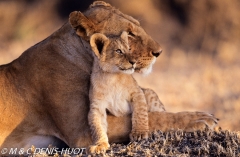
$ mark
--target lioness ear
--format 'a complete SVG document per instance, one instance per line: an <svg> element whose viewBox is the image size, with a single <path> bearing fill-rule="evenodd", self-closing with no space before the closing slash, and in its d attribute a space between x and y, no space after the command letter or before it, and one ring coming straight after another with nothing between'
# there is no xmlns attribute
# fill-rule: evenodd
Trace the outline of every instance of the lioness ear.
<svg viewBox="0 0 240 157"><path fill-rule="evenodd" d="M90 5L90 8L97 7L95 6L100 6L111 7L111 5L110 4L103 1L94 1L96 2L92 2L94 3Z"/></svg>
<svg viewBox="0 0 240 157"><path fill-rule="evenodd" d="M120 37L121 37L122 41L123 39L128 45L128 33L125 31L123 31Z"/></svg>
<svg viewBox="0 0 240 157"><path fill-rule="evenodd" d="M95 31L95 27L94 23L90 20L84 15L79 11L75 11L71 13L70 13L69 17L69 21L72 27L76 30L76 34L85 39L85 40L89 40L89 38Z"/></svg>
<svg viewBox="0 0 240 157"><path fill-rule="evenodd" d="M104 56L105 55L106 47L107 47L109 43L109 39L103 34L99 33L96 33L92 35L90 39L90 44L92 48L92 49L97 57L100 58Z"/></svg>

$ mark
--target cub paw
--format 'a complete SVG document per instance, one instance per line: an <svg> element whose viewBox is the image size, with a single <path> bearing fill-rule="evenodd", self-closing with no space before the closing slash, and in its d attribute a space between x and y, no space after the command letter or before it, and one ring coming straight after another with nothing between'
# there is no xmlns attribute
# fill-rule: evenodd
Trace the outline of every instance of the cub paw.
<svg viewBox="0 0 240 157"><path fill-rule="evenodd" d="M132 131L129 136L130 136L130 140L133 141L140 141L142 139L147 139L148 137L148 131Z"/></svg>
<svg viewBox="0 0 240 157"><path fill-rule="evenodd" d="M89 147L89 153L92 154L102 154L100 153L105 154L106 150L109 149L110 146L109 143L105 142L103 142L96 145L93 145Z"/></svg>

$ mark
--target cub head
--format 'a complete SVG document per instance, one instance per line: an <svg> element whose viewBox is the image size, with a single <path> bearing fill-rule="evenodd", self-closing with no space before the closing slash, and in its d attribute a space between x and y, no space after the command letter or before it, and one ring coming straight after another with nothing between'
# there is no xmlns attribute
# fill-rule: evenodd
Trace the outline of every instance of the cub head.
<svg viewBox="0 0 240 157"><path fill-rule="evenodd" d="M104 35L105 34L97 33L93 34L90 39L90 44L95 55L94 60L104 72L116 73L120 72L123 73L132 74L136 65L136 61L130 57L128 42L128 36L127 32L124 31L120 36L109 37L109 38Z"/></svg>
<svg viewBox="0 0 240 157"><path fill-rule="evenodd" d="M152 66L155 62L157 57L159 56L162 51L160 45L149 36L140 25L140 23L136 20L130 16L124 14L107 3L100 1L96 1L83 13L76 11L72 12L69 17L69 21L71 25L75 30L76 34L87 41L89 41L91 36L95 33L101 33L107 36L114 36L112 35L119 36L125 30L128 34L128 39L131 50L131 55L136 61L136 67L135 69L137 72L147 74L151 72Z"/></svg>

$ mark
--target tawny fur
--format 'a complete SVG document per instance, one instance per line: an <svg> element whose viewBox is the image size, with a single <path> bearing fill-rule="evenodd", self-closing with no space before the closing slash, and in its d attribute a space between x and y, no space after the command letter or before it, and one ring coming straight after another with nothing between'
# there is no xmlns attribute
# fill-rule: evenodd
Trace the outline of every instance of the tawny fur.
<svg viewBox="0 0 240 157"><path fill-rule="evenodd" d="M129 42L132 46L132 53L138 60L136 67L139 72L148 72L157 56L156 53L161 51L159 44L152 39L143 29L135 19L120 12L105 2L95 2L86 12L82 13L77 11L70 14L69 22L64 25L46 39L26 50L19 58L8 64L0 66L0 148L23 148L28 145L32 144L29 139L33 139L40 136L47 138L53 136L58 138L63 141L71 147L87 147L92 143L88 121L90 76L93 62L92 51L88 41L91 35L98 32L107 35L120 35L124 30L134 35ZM213 127L216 120L212 115L206 114L198 114L194 112L178 113L174 114L172 113L165 112L161 113L149 113L149 130L178 128L194 129L203 124L206 126ZM108 116L108 131L109 142L120 142L126 140L131 130L131 118L127 116L120 117ZM48 145L49 140L46 140L46 148ZM143 58L149 60L145 63Z"/></svg>

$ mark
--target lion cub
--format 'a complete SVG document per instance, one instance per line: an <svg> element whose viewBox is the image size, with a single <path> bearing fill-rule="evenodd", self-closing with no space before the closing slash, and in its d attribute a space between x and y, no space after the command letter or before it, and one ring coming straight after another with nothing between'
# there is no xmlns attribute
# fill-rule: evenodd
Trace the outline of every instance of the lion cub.
<svg viewBox="0 0 240 157"><path fill-rule="evenodd" d="M116 116L120 116L132 113L132 130L130 136L131 140L137 140L143 138L147 138L149 129L148 126L148 111L163 111L165 110L156 93L149 89L142 89L131 75L134 71L134 69L137 61L130 57L127 32L123 32L119 37L115 37L107 38L104 34L96 33L90 37L90 44L94 53L94 60L91 77L91 84L89 96L90 96L90 111L88 115L89 124L90 126L94 144L89 149L90 153L96 153L105 152L109 147L107 132L107 111ZM147 105L147 101L149 101L148 107Z"/></svg>

